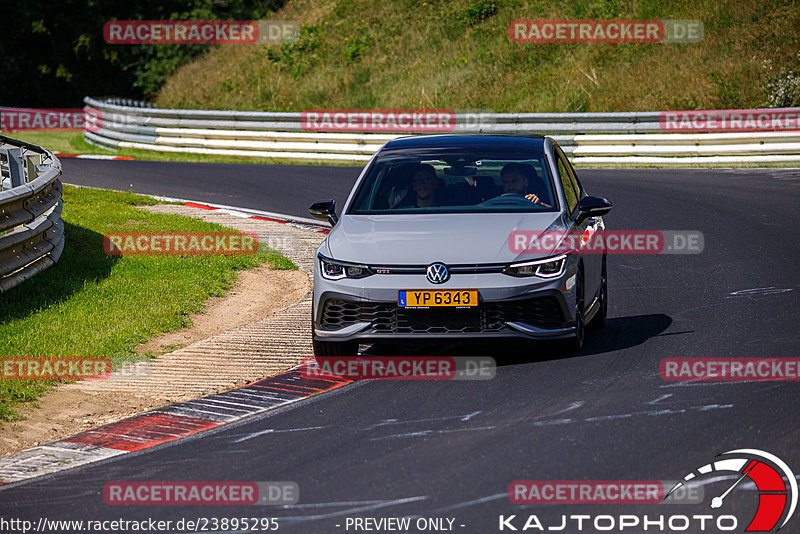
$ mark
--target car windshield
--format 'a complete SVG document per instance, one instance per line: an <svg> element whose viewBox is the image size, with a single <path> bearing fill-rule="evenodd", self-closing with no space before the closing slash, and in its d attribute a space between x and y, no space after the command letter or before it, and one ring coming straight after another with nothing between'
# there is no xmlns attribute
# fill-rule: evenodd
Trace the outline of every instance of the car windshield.
<svg viewBox="0 0 800 534"><path fill-rule="evenodd" d="M526 212L557 211L558 207L550 175L543 154L478 154L468 153L383 155L376 159L360 186L348 214L395 214L487 212Z"/></svg>

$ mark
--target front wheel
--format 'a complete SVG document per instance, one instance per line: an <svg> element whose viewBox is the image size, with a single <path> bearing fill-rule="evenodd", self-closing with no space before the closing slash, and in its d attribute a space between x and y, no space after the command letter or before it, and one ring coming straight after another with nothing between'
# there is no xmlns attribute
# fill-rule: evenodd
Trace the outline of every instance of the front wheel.
<svg viewBox="0 0 800 534"><path fill-rule="evenodd" d="M598 328L602 328L606 326L607 322L608 297L607 276L607 265L606 256L604 253L602 261L601 278L600 308L592 322L592 325Z"/></svg>
<svg viewBox="0 0 800 534"><path fill-rule="evenodd" d="M575 331L575 335L570 342L570 349L574 352L580 352L583 348L585 332L584 314L585 310L583 292L583 275L582 270L579 269L576 275L576 283L575 288L576 292Z"/></svg>
<svg viewBox="0 0 800 534"><path fill-rule="evenodd" d="M346 357L357 356L359 347L358 343L354 341L340 342L331 342L314 339L312 340L314 357L317 359L327 357Z"/></svg>

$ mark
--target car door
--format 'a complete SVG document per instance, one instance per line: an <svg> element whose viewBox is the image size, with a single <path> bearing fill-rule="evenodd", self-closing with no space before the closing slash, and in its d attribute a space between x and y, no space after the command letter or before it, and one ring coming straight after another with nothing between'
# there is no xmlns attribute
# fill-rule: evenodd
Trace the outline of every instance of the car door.
<svg viewBox="0 0 800 534"><path fill-rule="evenodd" d="M556 150L558 173L566 204L566 209L571 226L571 231L578 235L592 234L599 229L599 221L595 218L584 219L579 225L576 221L578 214L578 203L586 194L577 178L573 168L559 146ZM582 254L584 269L584 301L587 310L595 298L599 293L602 264L602 254Z"/></svg>

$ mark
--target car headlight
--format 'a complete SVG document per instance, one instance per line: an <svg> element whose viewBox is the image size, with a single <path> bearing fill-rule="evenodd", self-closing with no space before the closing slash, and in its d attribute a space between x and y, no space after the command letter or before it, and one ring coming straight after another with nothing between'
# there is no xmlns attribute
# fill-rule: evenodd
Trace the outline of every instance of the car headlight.
<svg viewBox="0 0 800 534"><path fill-rule="evenodd" d="M563 254L554 257L531 261L512 264L504 269L504 273L513 276L523 277L530 276L536 276L542 278L555 278L561 276L564 272L566 265L567 255Z"/></svg>
<svg viewBox="0 0 800 534"><path fill-rule="evenodd" d="M324 278L334 280L345 278L354 278L352 279L363 278L374 273L368 266L334 260L318 255L318 259L320 263L321 274Z"/></svg>

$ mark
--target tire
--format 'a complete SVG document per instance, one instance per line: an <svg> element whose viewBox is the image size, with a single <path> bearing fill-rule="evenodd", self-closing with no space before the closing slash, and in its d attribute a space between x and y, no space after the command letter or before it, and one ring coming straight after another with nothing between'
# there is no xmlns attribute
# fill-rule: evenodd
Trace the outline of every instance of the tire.
<svg viewBox="0 0 800 534"><path fill-rule="evenodd" d="M331 342L312 339L314 357L317 359L327 357L341 357L358 356L359 343L353 341L343 342Z"/></svg>
<svg viewBox="0 0 800 534"><path fill-rule="evenodd" d="M607 266L606 255L604 254L602 259L601 280L600 309L592 320L592 325L597 328L604 328L607 323L608 295L607 280Z"/></svg>
<svg viewBox="0 0 800 534"><path fill-rule="evenodd" d="M576 302L575 335L571 341L570 339L570 348L571 352L580 352L583 348L585 333L585 324L584 319L585 305L583 295L583 272L580 267L576 276Z"/></svg>

